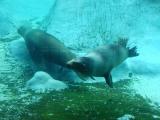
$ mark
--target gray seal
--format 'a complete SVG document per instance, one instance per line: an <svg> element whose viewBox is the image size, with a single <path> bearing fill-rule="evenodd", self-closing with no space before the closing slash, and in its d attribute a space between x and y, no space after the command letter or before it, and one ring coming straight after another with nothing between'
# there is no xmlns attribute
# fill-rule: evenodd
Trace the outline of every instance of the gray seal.
<svg viewBox="0 0 160 120"><path fill-rule="evenodd" d="M72 72L72 71L67 69L66 67L66 63L72 59L76 57L75 54L70 51L62 42L52 35L45 32L45 31L38 29L33 29L29 27L23 26L21 26L18 30L18 32L24 39L28 50L32 60L38 67L38 70L47 71L45 72L56 74L52 72L55 71L57 74L58 72L59 77L55 78L56 79L64 77L65 77L67 73L68 76L68 72ZM59 74L62 73L61 75ZM66 79L68 79L67 77ZM65 73L65 76L64 75Z"/></svg>
<svg viewBox="0 0 160 120"><path fill-rule="evenodd" d="M88 76L94 79L93 76L100 77L104 77L107 84L111 87L113 87L111 72L113 68L114 68L130 57L134 57L139 55L137 52L137 47L135 46L132 48L127 47L128 39L124 39L120 38L119 40L111 44L106 44L108 45L101 46L90 52L84 56L76 58L73 59L67 62L67 67L74 70L79 76L83 79Z"/></svg>

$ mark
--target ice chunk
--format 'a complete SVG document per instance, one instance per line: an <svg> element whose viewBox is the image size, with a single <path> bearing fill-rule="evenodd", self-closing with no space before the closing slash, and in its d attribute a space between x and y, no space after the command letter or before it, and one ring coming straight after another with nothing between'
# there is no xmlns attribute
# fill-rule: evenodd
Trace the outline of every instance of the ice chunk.
<svg viewBox="0 0 160 120"><path fill-rule="evenodd" d="M53 79L48 73L41 71L37 71L39 72L36 72L32 78L27 82L26 87L29 89L31 89L35 91L36 92L44 92L50 90L54 90L59 91L63 89L66 89L68 87L64 82Z"/></svg>

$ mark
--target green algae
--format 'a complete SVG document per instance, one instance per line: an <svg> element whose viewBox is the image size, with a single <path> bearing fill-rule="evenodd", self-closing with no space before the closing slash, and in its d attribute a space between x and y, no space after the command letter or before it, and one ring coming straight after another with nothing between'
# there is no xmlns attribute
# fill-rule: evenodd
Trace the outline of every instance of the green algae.
<svg viewBox="0 0 160 120"><path fill-rule="evenodd" d="M155 109L151 106L150 106L149 102L139 95L135 94L133 90L129 89L129 84L132 83L130 80L123 80L114 84L114 88L110 88L104 85L104 83L81 84L79 84L75 85L77 86L70 86L70 89L59 92L53 91L49 93L41 94L43 96L42 99L41 98L39 102L27 106L27 111L22 113L21 118L23 120L30 120L28 119L37 120L114 120L124 115L125 114L130 114L136 117L135 118L135 119L140 120L149 120L153 119L153 115L160 115L160 111Z"/></svg>
<svg viewBox="0 0 160 120"><path fill-rule="evenodd" d="M13 59L8 59L8 56L4 56L9 70L5 73L1 74L1 83L7 85L11 92L13 97L10 101L1 101L0 106L0 119L5 120L65 120L114 120L124 115L125 114L129 114L134 115L137 120L151 120L153 119L152 115L160 116L160 109L154 109L149 103L150 101L145 99L139 95L135 94L135 91L131 89L130 85L132 84L132 80L122 80L114 84L114 88L112 89L105 85L105 83L94 83L90 84L84 83L72 85L71 84L69 89L58 92L56 91L52 91L48 93L36 93L32 91L26 90L22 91L25 87L26 81L30 79L34 73L30 68L25 65L18 63ZM24 94L29 95L25 97L20 97ZM9 94L6 91L5 94Z"/></svg>

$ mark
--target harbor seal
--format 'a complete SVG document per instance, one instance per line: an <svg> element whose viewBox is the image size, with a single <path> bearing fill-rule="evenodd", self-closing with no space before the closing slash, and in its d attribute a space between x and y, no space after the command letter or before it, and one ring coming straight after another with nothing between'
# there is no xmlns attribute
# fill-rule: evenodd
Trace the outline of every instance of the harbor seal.
<svg viewBox="0 0 160 120"><path fill-rule="evenodd" d="M67 62L67 67L74 70L80 77L81 75L83 80L84 76L89 76L93 79L94 79L93 76L100 77L104 77L107 84L111 87L113 87L111 72L113 68L114 68L120 64L125 60L130 57L134 57L139 55L137 52L137 47L135 46L132 48L127 47L127 45L128 39L124 39L120 38L119 40L111 44L101 46L94 50L82 57L75 58Z"/></svg>
<svg viewBox="0 0 160 120"><path fill-rule="evenodd" d="M62 42L52 35L47 33L46 32L39 29L32 29L31 27L25 26L21 26L17 31L24 39L28 50L32 60L35 63L39 70L45 71L52 74L53 72L54 76L59 76L54 79L58 79L64 77L69 74L69 76L71 71L72 73L72 71L66 68L66 63L70 60L76 57L76 55L69 50ZM53 71L57 73L65 74L65 76L56 75ZM66 79L68 79L67 77ZM58 71L60 72L57 72Z"/></svg>

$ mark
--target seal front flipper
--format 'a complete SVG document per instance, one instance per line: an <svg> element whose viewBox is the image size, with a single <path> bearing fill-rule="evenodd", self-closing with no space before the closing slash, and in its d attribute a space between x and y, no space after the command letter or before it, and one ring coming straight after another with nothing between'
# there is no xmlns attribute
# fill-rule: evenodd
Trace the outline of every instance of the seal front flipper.
<svg viewBox="0 0 160 120"><path fill-rule="evenodd" d="M113 86L112 77L110 72L106 72L108 73L105 73L104 77L106 82L109 86L109 87L113 88Z"/></svg>
<svg viewBox="0 0 160 120"><path fill-rule="evenodd" d="M97 80L92 76L89 77L93 80Z"/></svg>

